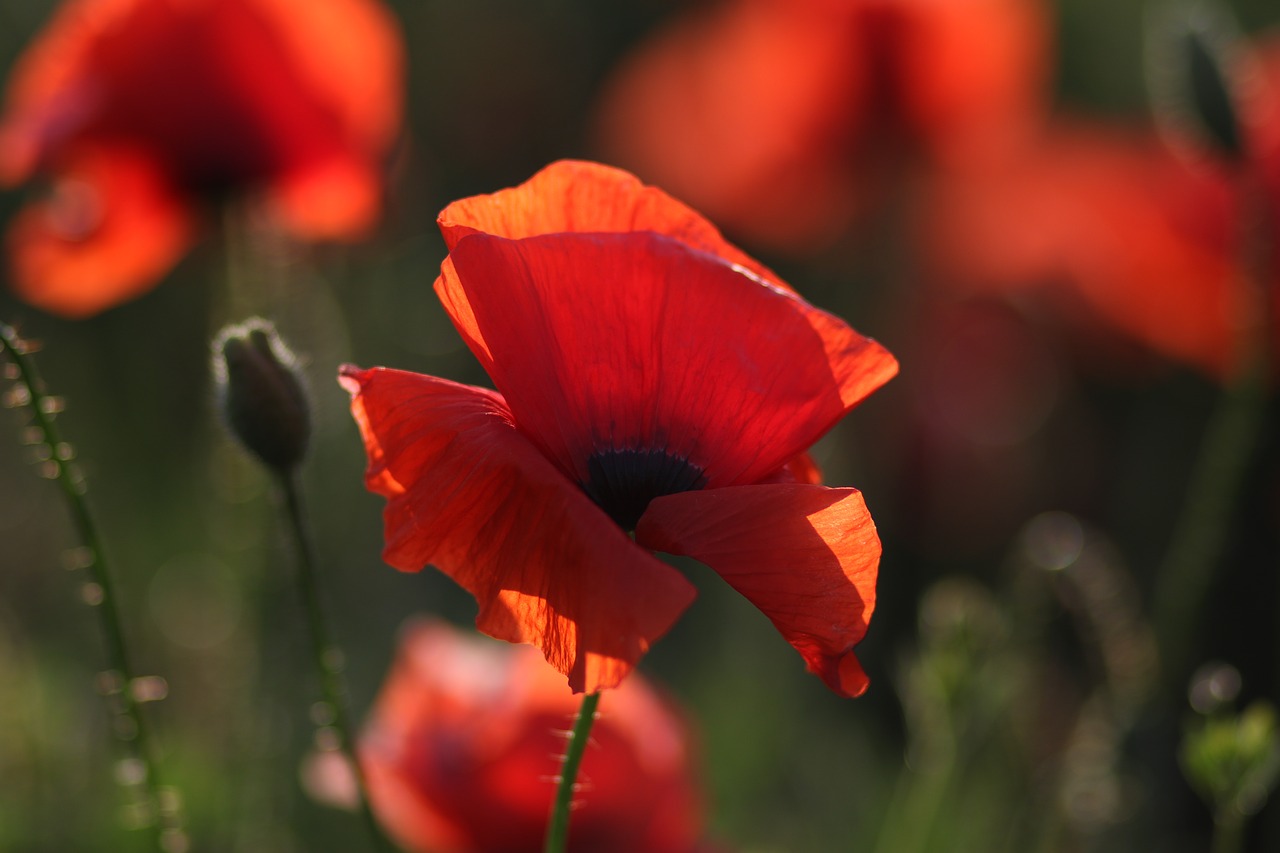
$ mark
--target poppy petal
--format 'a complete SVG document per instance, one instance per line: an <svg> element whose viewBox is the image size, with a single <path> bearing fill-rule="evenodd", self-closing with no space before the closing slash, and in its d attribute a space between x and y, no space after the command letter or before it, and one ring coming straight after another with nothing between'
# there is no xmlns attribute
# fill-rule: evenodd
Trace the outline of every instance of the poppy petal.
<svg viewBox="0 0 1280 853"><path fill-rule="evenodd" d="M443 210L437 220L450 251L464 237L477 232L514 240L543 234L653 231L743 267L778 286L787 287L777 275L724 239L715 226L701 215L658 188L645 185L626 171L596 163L581 161L559 161L544 168L520 186L456 201Z"/></svg>
<svg viewBox="0 0 1280 853"><path fill-rule="evenodd" d="M1230 224L1236 219L1229 182L1210 170L1190 167L1151 134L1133 134L1079 123L1055 125L1038 145L993 171L955 177L941 186L934 199L932 234L937 277L973 289L1023 289L1044 283L1063 285L1086 306L1091 316L1163 353L1221 376L1230 364L1234 254Z"/></svg>
<svg viewBox="0 0 1280 853"><path fill-rule="evenodd" d="M766 483L799 483L813 485L822 485L822 472L810 453L805 452L798 455L788 462L775 474L760 481Z"/></svg>
<svg viewBox="0 0 1280 853"><path fill-rule="evenodd" d="M268 201L271 213L283 222L294 235L307 240L351 239L364 235L373 227L379 215L382 188L380 175L362 157L351 155L336 155L285 175L271 190Z"/></svg>
<svg viewBox="0 0 1280 853"><path fill-rule="evenodd" d="M299 4L294 0L252 0L252 4L267 18L298 74L304 79L308 89L340 119L349 139L367 152L385 152L400 128L403 99L404 57L403 39L394 15L384 4L367 0L323 0Z"/></svg>
<svg viewBox="0 0 1280 853"><path fill-rule="evenodd" d="M636 541L648 548L694 558L710 567L768 616L781 633L802 655L809 669L837 693L851 698L864 692L869 682L851 648L864 637L875 603L875 585L881 548L877 534L860 492L853 489L834 489L798 484L744 486L688 492L655 498L636 528Z"/></svg>
<svg viewBox="0 0 1280 853"><path fill-rule="evenodd" d="M24 300L47 311L73 318L89 316L145 293L168 272L195 239L196 219L186 199L174 189L148 156L122 150L96 151L78 156L57 181L48 199L29 204L12 222L7 238L15 289Z"/></svg>
<svg viewBox="0 0 1280 853"><path fill-rule="evenodd" d="M97 108L101 93L96 91L86 67L91 64L95 41L123 24L136 4L128 0L76 0L61 4L42 33L19 57L6 85L3 122L0 126L0 180L7 184L15 184L29 177L47 153L47 147L79 124Z"/></svg>
<svg viewBox="0 0 1280 853"><path fill-rule="evenodd" d="M551 664L568 676L572 690L589 692L617 685L658 637L665 633L694 597L693 587L679 573L634 544L577 486L564 478L512 425L511 414L501 396L489 391L403 371L382 369L362 370L348 366L342 369L341 382L353 395L352 408L369 456L366 486L389 500L384 514L387 562L403 571L416 571L431 562L476 597L480 607L476 626L497 639L538 645Z"/></svg>
<svg viewBox="0 0 1280 853"><path fill-rule="evenodd" d="M897 371L897 363L885 349L827 313L737 267L660 235L645 232L628 234L549 234L513 241L477 233L458 242L435 285L446 309L506 400L520 429L577 482L589 481L588 459L595 453L616 450L661 451L699 466L711 487L755 482L776 472Z"/></svg>

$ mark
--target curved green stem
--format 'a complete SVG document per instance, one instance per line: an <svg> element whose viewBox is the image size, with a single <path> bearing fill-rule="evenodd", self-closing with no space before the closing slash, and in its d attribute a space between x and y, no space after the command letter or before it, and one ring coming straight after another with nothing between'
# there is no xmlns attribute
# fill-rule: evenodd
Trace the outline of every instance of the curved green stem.
<svg viewBox="0 0 1280 853"><path fill-rule="evenodd" d="M558 786L545 837L544 853L562 853L566 848L572 802L576 787L576 782L595 718L601 694L596 692L584 696L572 729L569 734L558 780Z"/></svg>
<svg viewBox="0 0 1280 853"><path fill-rule="evenodd" d="M279 484L283 495L298 566L297 579L302 608L305 615L324 700L331 714L341 747L356 779L360 814L376 850L386 851L394 849L381 830L371 810L365 776L358 759L346 685L342 673L343 665L341 651L332 639L320 600L318 574L312 541L307 531L296 475L290 473L279 475Z"/></svg>
<svg viewBox="0 0 1280 853"><path fill-rule="evenodd" d="M71 464L71 448L62 440L52 415L59 409L56 399L47 395L24 344L12 327L0 322L0 347L16 368L16 378L48 456L48 476L58 481L82 545L76 565L87 569L93 586L90 601L99 615L109 670L104 674L102 690L112 701L121 723L113 727L141 768L141 780L148 799L146 823L155 830L158 850L185 849L186 838L181 827L180 801L175 790L163 784L160 769L159 752L141 711L135 690L138 686L127 643L115 585L107 563L101 537L86 500L86 485L80 472Z"/></svg>

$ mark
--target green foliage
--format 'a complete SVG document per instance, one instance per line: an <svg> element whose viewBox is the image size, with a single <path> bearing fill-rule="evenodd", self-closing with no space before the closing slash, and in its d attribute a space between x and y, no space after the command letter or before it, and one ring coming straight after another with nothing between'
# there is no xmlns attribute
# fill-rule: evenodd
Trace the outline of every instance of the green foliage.
<svg viewBox="0 0 1280 853"><path fill-rule="evenodd" d="M1280 778L1280 730L1275 707L1267 701L1258 700L1239 713L1226 712L1196 719L1187 726L1179 753L1180 762L1189 781L1210 807L1219 821L1237 820L1254 814L1261 809Z"/></svg>

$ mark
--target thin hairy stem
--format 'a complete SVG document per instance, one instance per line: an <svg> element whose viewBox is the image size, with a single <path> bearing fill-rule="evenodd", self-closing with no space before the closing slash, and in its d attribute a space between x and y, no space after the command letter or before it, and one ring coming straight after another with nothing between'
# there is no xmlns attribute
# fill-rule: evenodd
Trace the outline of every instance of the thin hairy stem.
<svg viewBox="0 0 1280 853"><path fill-rule="evenodd" d="M109 569L102 539L87 503L85 478L71 462L74 454L59 432L54 417L61 403L47 394L28 354L29 348L10 326L0 322L0 347L14 366L18 402L28 404L39 437L35 442L47 455L41 473L58 481L82 546L75 553L75 564L87 570L91 579L84 598L98 614L105 645L108 670L102 674L100 686L118 717L113 731L126 746L138 771L123 774L126 779L137 779L148 800L139 814L139 823L154 830L157 849L169 852L185 850L188 844L182 825L180 799L176 790L163 784L158 749L140 707L140 700L155 692L156 681L138 678L131 660L113 576Z"/></svg>
<svg viewBox="0 0 1280 853"><path fill-rule="evenodd" d="M567 845L570 815L576 782L595 718L601 694L597 692L585 695L572 728L570 732L560 770L556 795L552 808L545 838L544 853L563 853Z"/></svg>
<svg viewBox="0 0 1280 853"><path fill-rule="evenodd" d="M395 849L382 832L371 810L366 780L358 758L345 681L342 673L343 663L341 651L333 640L320 600L318 572L314 549L305 520L296 476L292 473L279 474L278 482L283 495L291 534L297 557L297 579L299 596L306 620L325 703L328 707L341 749L350 765L357 785L360 813L376 850L390 851Z"/></svg>

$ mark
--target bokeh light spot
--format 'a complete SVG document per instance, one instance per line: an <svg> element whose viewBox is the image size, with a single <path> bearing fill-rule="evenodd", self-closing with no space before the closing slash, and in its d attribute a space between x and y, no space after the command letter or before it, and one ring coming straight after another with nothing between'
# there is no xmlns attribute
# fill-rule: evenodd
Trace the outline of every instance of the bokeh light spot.
<svg viewBox="0 0 1280 853"><path fill-rule="evenodd" d="M213 648L230 638L240 623L243 607L241 590L233 573L222 563L207 554L191 554L171 560L158 570L149 587L149 602L152 618L167 638L178 645L197 650Z"/></svg>
<svg viewBox="0 0 1280 853"><path fill-rule="evenodd" d="M1083 553L1085 541L1084 530L1078 519L1067 513L1059 511L1050 511L1034 517L1024 528L1022 535L1023 548L1026 555L1036 567L1049 571L1060 571L1074 564Z"/></svg>

